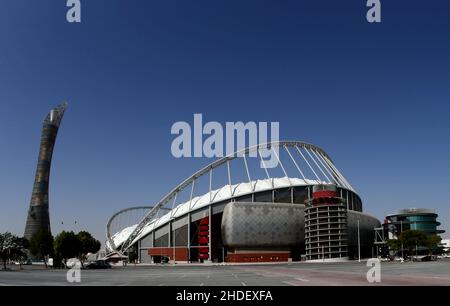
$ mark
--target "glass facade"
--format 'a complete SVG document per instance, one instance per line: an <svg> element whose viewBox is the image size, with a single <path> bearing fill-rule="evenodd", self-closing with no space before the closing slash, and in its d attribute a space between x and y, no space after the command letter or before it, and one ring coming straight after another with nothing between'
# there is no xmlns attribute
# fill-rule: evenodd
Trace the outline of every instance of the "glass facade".
<svg viewBox="0 0 450 306"><path fill-rule="evenodd" d="M238 197L232 199L237 202L263 202L284 203L305 204L305 201L312 197L312 190L311 186L299 186L291 188L283 188L259 192ZM359 196L355 193L349 190L338 188L338 195L346 200L347 209L362 212L362 202Z"/></svg>
<svg viewBox="0 0 450 306"><path fill-rule="evenodd" d="M429 232L435 232L436 230L436 224L432 223L411 223L410 225L410 229L413 230L419 230Z"/></svg>
<svg viewBox="0 0 450 306"><path fill-rule="evenodd" d="M359 196L355 193L349 190L343 189L344 188L339 188L337 189L338 195L346 200L347 209L350 210L359 211L357 212L362 212L362 202Z"/></svg>
<svg viewBox="0 0 450 306"><path fill-rule="evenodd" d="M247 195L235 198L234 200L237 202L253 202L253 198L252 194L248 194L250 195Z"/></svg>
<svg viewBox="0 0 450 306"><path fill-rule="evenodd" d="M274 191L274 202L279 203L292 203L292 189L290 188L287 188L283 189L278 189Z"/></svg>
<svg viewBox="0 0 450 306"><path fill-rule="evenodd" d="M305 201L309 199L309 189L307 186L304 186L300 187L295 187L293 193L293 203L298 204L305 204Z"/></svg>
<svg viewBox="0 0 450 306"><path fill-rule="evenodd" d="M436 222L436 217L432 216L410 216L406 218L411 222L420 221L427 221Z"/></svg>
<svg viewBox="0 0 450 306"><path fill-rule="evenodd" d="M401 212L397 214L388 216L386 217L391 223L395 225L397 235L406 230L420 230L432 234L442 233L443 231L436 229L440 224L437 220L437 214L429 212L425 212L421 210L412 210L409 213L406 209L406 212Z"/></svg>
<svg viewBox="0 0 450 306"><path fill-rule="evenodd" d="M271 189L270 191L266 191L257 193L254 194L254 202L273 202L273 192Z"/></svg>

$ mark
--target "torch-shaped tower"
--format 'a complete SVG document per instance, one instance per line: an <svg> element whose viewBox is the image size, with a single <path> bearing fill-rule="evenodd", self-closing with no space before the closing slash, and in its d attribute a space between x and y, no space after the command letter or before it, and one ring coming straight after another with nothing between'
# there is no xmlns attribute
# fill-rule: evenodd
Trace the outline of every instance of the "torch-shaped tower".
<svg viewBox="0 0 450 306"><path fill-rule="evenodd" d="M50 230L49 207L49 201L48 197L50 172L52 156L54 146L60 123L67 107L67 103L63 103L50 111L44 120L41 136L40 148L35 178L25 229L24 237L30 240L33 235L40 230Z"/></svg>

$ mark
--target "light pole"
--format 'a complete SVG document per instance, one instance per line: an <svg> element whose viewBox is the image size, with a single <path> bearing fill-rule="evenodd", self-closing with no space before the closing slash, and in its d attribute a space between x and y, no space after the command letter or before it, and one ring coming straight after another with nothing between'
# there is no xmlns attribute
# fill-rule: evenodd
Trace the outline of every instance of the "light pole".
<svg viewBox="0 0 450 306"><path fill-rule="evenodd" d="M401 250L402 258L404 258L404 255L403 242L401 244ZM399 235L400 237L400 235L403 231L402 220L400 220L401 226L401 230Z"/></svg>
<svg viewBox="0 0 450 306"><path fill-rule="evenodd" d="M176 264L176 230L174 230L173 233L173 254L174 264Z"/></svg>
<svg viewBox="0 0 450 306"><path fill-rule="evenodd" d="M358 262L361 262L360 245L360 222L358 218L357 222L358 238Z"/></svg>

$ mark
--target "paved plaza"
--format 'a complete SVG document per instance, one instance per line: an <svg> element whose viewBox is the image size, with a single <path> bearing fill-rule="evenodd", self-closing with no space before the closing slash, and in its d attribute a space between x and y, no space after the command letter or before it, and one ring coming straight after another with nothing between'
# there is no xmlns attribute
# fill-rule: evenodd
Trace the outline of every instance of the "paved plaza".
<svg viewBox="0 0 450 306"><path fill-rule="evenodd" d="M106 270L81 270L81 283L75 284L68 283L66 279L67 270L45 269L41 266L26 266L20 272L18 266L10 266L10 271L0 271L0 286L15 285L87 285L91 286L100 285L125 286L129 285L146 286L329 286L338 286L342 285L359 286L373 285L377 286L388 285L450 285L450 259L443 259L438 261L428 262L406 262L402 263L386 262L381 264L381 283L373 284L367 282L366 274L369 269L364 262L328 263L311 263L235 265L144 265L121 267L116 267Z"/></svg>

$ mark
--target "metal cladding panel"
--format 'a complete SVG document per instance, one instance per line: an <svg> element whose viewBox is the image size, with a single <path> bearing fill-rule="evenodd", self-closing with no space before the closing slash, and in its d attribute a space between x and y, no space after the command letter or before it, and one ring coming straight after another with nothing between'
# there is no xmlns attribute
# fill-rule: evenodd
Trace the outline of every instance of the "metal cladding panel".
<svg viewBox="0 0 450 306"><path fill-rule="evenodd" d="M372 256L372 249L373 243L375 239L375 233L374 228L379 228L381 225L380 221L376 218L369 215L354 211L348 211L347 214L348 239L349 249L349 254L350 258L357 258L358 254L358 219L359 221L360 250L362 258L367 258Z"/></svg>
<svg viewBox="0 0 450 306"><path fill-rule="evenodd" d="M149 234L140 240L141 245L139 246L144 247L153 247L153 234L151 234L153 233Z"/></svg>
<svg viewBox="0 0 450 306"><path fill-rule="evenodd" d="M212 213L213 215L216 214L223 212L223 211L225 207L229 202L228 200L226 203L216 204L212 206Z"/></svg>
<svg viewBox="0 0 450 306"><path fill-rule="evenodd" d="M208 208L204 208L206 209L202 209L198 211L196 211L191 213L191 222L197 221L206 217L209 215L209 211Z"/></svg>
<svg viewBox="0 0 450 306"><path fill-rule="evenodd" d="M304 212L305 206L300 204L264 203L238 202L233 202L226 205L223 212L221 228L223 241L226 246L234 248L241 247L252 247L256 248L265 247L285 247L298 245L304 243Z"/></svg>
<svg viewBox="0 0 450 306"><path fill-rule="evenodd" d="M347 222L349 238L350 242L357 245L358 225L358 219L359 221L359 228L361 241L368 241L373 242L375 235L374 228L379 228L381 225L380 221L376 218L366 214L354 211L347 211ZM361 236L367 236L366 240Z"/></svg>
<svg viewBox="0 0 450 306"><path fill-rule="evenodd" d="M173 220L172 226L172 230L174 230L182 227L186 225L187 223L188 225L188 219L186 215L185 217L183 217L174 221Z"/></svg>
<svg viewBox="0 0 450 306"><path fill-rule="evenodd" d="M157 229L156 231L155 229L155 239L157 239L169 233L169 224L167 224L162 227Z"/></svg>
<svg viewBox="0 0 450 306"><path fill-rule="evenodd" d="M139 249L140 255L139 259L141 263L152 263L152 259L150 255L148 253L148 249Z"/></svg>

